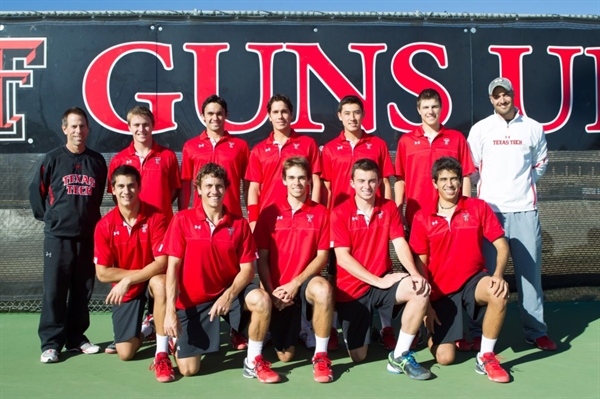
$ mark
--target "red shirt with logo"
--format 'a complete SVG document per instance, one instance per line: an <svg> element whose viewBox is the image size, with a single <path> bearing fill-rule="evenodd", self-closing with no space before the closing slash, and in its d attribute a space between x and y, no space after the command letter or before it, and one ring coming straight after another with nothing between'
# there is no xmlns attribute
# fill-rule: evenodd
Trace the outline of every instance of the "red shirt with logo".
<svg viewBox="0 0 600 399"><path fill-rule="evenodd" d="M178 160L174 152L154 142L152 148L142 162L135 149L133 141L129 146L114 156L110 162L108 176L107 192L112 193L112 188L111 181L114 170L121 165L130 165L136 168L140 172L141 178L141 184L140 199L154 206L163 211L169 222L173 216L172 205L171 191L181 188Z"/></svg>
<svg viewBox="0 0 600 399"><path fill-rule="evenodd" d="M134 225L130 227L126 225L118 207L108 212L99 222L96 227L94 237L94 263L101 266L110 267L116 267L128 270L138 270L142 269L154 261L156 257L166 255L162 250L163 241L167 228L167 222L165 217L159 209L142 201L137 219ZM124 303L145 292L146 282L131 285L123 299Z"/></svg>
<svg viewBox="0 0 600 399"><path fill-rule="evenodd" d="M182 152L182 167L181 175L182 180L188 180L195 183L196 177L201 167L210 162L215 163L223 167L226 171L231 184L226 191L223 203L231 212L242 216L241 197L240 185L246 171L250 152L246 141L233 136L226 131L220 140L213 145L213 143L205 130L202 134L187 141L184 145ZM201 207L201 202L195 192L193 195L193 207Z"/></svg>
<svg viewBox="0 0 600 399"><path fill-rule="evenodd" d="M165 236L163 253L182 259L178 279L178 295L176 305L177 309L187 309L197 305L215 300L232 284L236 276L240 271L240 264L252 262L257 259L256 247L248 222L241 216L229 212L224 208L224 217L215 227L212 233L210 223L206 217L203 207L197 207L176 213Z"/></svg>
<svg viewBox="0 0 600 399"><path fill-rule="evenodd" d="M427 274L432 289L429 300L434 301L442 297L457 292L474 274L485 270L485 261L482 251L483 237L492 242L503 236L504 232L496 216L488 204L482 200L475 198L461 197L453 214L449 221L444 217L437 214L437 203L433 202L429 206L418 211L415 216L410 236L410 245L413 252L418 255L428 255Z"/></svg>
<svg viewBox="0 0 600 399"><path fill-rule="evenodd" d="M461 163L463 170L463 176L467 176L475 171L468 145L464 135L457 131L448 129L443 126L431 142L424 134L421 126L411 132L403 135L398 142L398 147L395 161L396 175L405 181L406 222L411 225L415 213L423 207L428 206L430 202L437 198L437 192L432 183L431 170L434 162L441 157L448 156L454 157Z"/></svg>
<svg viewBox="0 0 600 399"><path fill-rule="evenodd" d="M394 169L387 146L384 140L378 137L363 131L362 135L354 147L350 143L346 138L343 131L340 135L325 145L322 150L322 179L330 182L332 194L330 209L334 208L355 195L355 191L350 184L352 167L356 161L366 158L376 162L380 170L381 178L394 176ZM383 183L380 187L379 195L384 198L384 188Z"/></svg>
<svg viewBox="0 0 600 399"><path fill-rule="evenodd" d="M250 156L249 165L245 177L246 180L260 184L259 212L268 206L287 196L287 189L283 183L282 174L282 166L286 159L295 156L301 156L306 158L311 166L313 174L321 174L321 166L318 147L314 139L307 136L297 134L294 130L286 142L281 146L276 143L274 139L274 132L271 132L268 138L257 144L252 150Z"/></svg>
<svg viewBox="0 0 600 399"><path fill-rule="evenodd" d="M299 210L293 211L286 198L264 208L259 217L254 232L256 242L258 249L265 249L269 251L269 264L271 280L274 288L286 284L303 272L310 263L316 256L318 250L326 250L330 249L329 234L329 217L327 208L308 199Z"/></svg>
<svg viewBox="0 0 600 399"><path fill-rule="evenodd" d="M404 236L401 216L393 201L377 197L371 216L367 219L363 213L358 210L354 196L332 210L331 216L331 243L334 248L349 248L352 256L366 269L372 274L380 277L392 271L392 263L389 252L389 241ZM357 299L364 295L371 286L347 272L339 263L338 257L337 296L337 302L345 302Z"/></svg>

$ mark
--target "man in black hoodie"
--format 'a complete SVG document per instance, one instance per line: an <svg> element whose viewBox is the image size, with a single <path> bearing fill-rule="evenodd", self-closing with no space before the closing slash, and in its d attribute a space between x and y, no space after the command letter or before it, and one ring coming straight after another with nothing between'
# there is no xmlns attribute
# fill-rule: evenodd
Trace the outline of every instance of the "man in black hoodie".
<svg viewBox="0 0 600 399"><path fill-rule="evenodd" d="M46 154L43 158L30 186L30 202L35 219L44 221L44 269L43 278L44 290L39 328L42 353L40 361L44 363L58 362L58 355L64 346L68 349L89 354L98 353L99 347L91 343L84 334L89 326L88 304L93 290L95 271L93 259L93 239L95 226L101 217L100 210L107 177L107 165L102 155L86 147L85 143L89 130L87 115L81 108L73 107L65 111L62 118L62 129L67 138L66 146L62 146Z"/></svg>

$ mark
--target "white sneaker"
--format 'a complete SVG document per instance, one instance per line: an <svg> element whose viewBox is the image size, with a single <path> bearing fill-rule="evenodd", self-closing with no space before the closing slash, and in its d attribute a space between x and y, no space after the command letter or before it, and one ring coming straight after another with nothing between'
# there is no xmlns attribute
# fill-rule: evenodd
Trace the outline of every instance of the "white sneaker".
<svg viewBox="0 0 600 399"><path fill-rule="evenodd" d="M43 363L53 363L58 362L58 352L54 349L48 349L41 354L40 361Z"/></svg>
<svg viewBox="0 0 600 399"><path fill-rule="evenodd" d="M305 348L311 349L316 347L316 342L315 335L314 331L312 329L308 330L301 330L299 334L299 338L302 343L307 347Z"/></svg>
<svg viewBox="0 0 600 399"><path fill-rule="evenodd" d="M100 348L99 346L92 343L88 341L88 342L83 343L80 347L68 349L71 351L81 352L85 354L95 354L99 352Z"/></svg>

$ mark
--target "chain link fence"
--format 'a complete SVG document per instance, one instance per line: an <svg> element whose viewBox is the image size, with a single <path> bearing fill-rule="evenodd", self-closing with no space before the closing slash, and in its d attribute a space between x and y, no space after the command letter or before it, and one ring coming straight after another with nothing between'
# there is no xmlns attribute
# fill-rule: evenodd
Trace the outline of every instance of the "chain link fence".
<svg viewBox="0 0 600 399"><path fill-rule="evenodd" d="M550 163L547 172L538 184L539 208L543 238L543 284L548 300L583 300L598 299L600 290L600 151L580 151L576 152L556 151L549 154ZM28 201L28 187L41 155L15 154L1 154L0 160L0 215L0 312L39 312L41 308L42 274L43 223L33 218ZM97 281L90 306L90 311L109 311L103 300L110 289L110 284L103 284ZM508 264L506 278L514 293L515 289L512 262ZM113 205L112 199L105 194L102 210L104 215ZM392 256L396 270L401 267L392 249ZM108 161L114 154L104 154Z"/></svg>

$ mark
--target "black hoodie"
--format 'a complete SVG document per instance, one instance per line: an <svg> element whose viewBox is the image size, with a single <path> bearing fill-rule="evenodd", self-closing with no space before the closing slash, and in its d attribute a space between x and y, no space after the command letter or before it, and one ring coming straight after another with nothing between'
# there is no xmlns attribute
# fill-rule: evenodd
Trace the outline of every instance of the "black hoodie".
<svg viewBox="0 0 600 399"><path fill-rule="evenodd" d="M30 186L30 202L35 219L45 221L44 233L48 236L70 238L76 237L93 238L95 226L101 217L100 210L107 179L107 167L103 156L99 153L87 148L80 154L71 153L64 145L46 154L43 158Z"/></svg>

